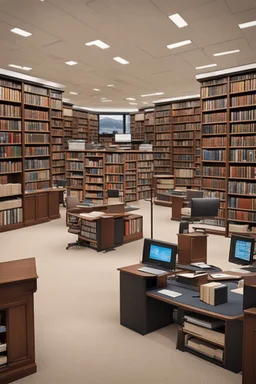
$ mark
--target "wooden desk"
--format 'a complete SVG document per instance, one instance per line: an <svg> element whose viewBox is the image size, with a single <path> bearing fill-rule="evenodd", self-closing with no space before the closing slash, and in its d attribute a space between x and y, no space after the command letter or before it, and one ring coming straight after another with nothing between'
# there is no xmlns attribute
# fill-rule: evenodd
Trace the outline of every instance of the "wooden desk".
<svg viewBox="0 0 256 384"><path fill-rule="evenodd" d="M178 221L182 220L181 219L181 210L185 204L186 200L186 196L172 195L172 215L171 220Z"/></svg>
<svg viewBox="0 0 256 384"><path fill-rule="evenodd" d="M120 273L120 323L128 328L137 332L143 335L173 323L173 309L176 308L178 312L178 317L181 326L183 322L183 317L185 313L203 314L214 318L223 320L225 324L225 335L224 358L224 362L219 362L215 359L209 358L184 346L184 333L178 336L183 340L183 343L178 343L178 349L191 352L216 364L237 373L241 371L242 365L243 322L243 296L231 292L232 285L229 286L229 303L217 307L213 307L200 301L196 292L192 290L175 286L175 283L168 282L166 289L177 291L183 294L175 299L158 293L157 282L157 276L145 274L137 270L140 264L119 269Z"/></svg>
<svg viewBox="0 0 256 384"><path fill-rule="evenodd" d="M35 353L34 320L34 310L33 295L37 288L37 275L35 262L34 258L26 259L0 263L0 304L1 324L6 326L6 333L0 333L1 342L7 343L7 365L0 368L0 384L6 384L36 372Z"/></svg>
<svg viewBox="0 0 256 384"><path fill-rule="evenodd" d="M200 232L193 232L185 234L178 234L178 260L179 264L189 264L197 262L203 262L207 263L207 239L208 235L204 233Z"/></svg>

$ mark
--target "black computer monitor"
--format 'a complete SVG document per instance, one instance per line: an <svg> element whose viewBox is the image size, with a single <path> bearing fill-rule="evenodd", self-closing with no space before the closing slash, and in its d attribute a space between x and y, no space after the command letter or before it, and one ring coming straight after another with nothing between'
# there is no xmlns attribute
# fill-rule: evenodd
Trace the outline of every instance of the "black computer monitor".
<svg viewBox="0 0 256 384"><path fill-rule="evenodd" d="M187 191L186 200L190 202L192 198L203 198L204 196L204 191L191 189L188 189Z"/></svg>
<svg viewBox="0 0 256 384"><path fill-rule="evenodd" d="M236 235L232 235L231 238L230 247L229 258L229 262L241 265L249 265L253 264L254 244L255 240L251 237L240 236Z"/></svg>
<svg viewBox="0 0 256 384"><path fill-rule="evenodd" d="M191 217L216 217L218 214L218 210L220 206L220 199L218 198L192 198L191 201Z"/></svg>
<svg viewBox="0 0 256 384"><path fill-rule="evenodd" d="M157 266L163 269L168 270L175 270L176 262L177 248L178 250L177 244L174 244L157 240L149 239L144 239L143 258L142 260L143 264L152 265L152 267Z"/></svg>
<svg viewBox="0 0 256 384"><path fill-rule="evenodd" d="M189 233L189 222L184 220L183 219L180 223L179 228L179 234L182 234Z"/></svg>

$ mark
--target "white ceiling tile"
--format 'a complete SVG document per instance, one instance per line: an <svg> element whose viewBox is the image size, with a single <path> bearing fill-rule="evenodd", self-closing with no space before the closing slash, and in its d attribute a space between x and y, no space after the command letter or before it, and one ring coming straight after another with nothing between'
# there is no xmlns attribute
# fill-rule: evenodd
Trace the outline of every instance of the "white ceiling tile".
<svg viewBox="0 0 256 384"><path fill-rule="evenodd" d="M244 1L238 0L226 0L228 6L232 13L238 13L243 11L250 10L254 8L256 8L256 4L255 0L242 0Z"/></svg>

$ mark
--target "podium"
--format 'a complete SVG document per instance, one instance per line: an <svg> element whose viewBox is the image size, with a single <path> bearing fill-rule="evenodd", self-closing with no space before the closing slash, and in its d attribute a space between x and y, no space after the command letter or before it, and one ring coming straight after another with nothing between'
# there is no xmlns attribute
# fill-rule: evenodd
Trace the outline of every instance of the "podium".
<svg viewBox="0 0 256 384"><path fill-rule="evenodd" d="M178 234L178 263L184 265L188 265L192 263L198 262L202 262L207 263L207 234L199 232L191 232L193 233L182 234Z"/></svg>
<svg viewBox="0 0 256 384"><path fill-rule="evenodd" d="M37 276L35 258L30 258L26 259L0 263L0 326L1 324L0 340L2 344L7 344L7 351L0 354L8 356L6 365L0 365L0 384L7 384L36 372L37 369L35 361L34 310L33 295L37 288Z"/></svg>

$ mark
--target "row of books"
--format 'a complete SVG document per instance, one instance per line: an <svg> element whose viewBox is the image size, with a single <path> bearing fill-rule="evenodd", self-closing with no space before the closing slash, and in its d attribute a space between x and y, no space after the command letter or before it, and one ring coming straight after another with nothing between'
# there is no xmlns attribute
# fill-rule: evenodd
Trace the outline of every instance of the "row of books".
<svg viewBox="0 0 256 384"><path fill-rule="evenodd" d="M18 195L22 193L22 187L20 183L9 183L7 184L0 184L0 197L10 196L14 195Z"/></svg>
<svg viewBox="0 0 256 384"><path fill-rule="evenodd" d="M177 117L173 117L172 119L172 123L188 122L193 122L200 121L200 116L199 114L197 115L192 115L188 116L186 115Z"/></svg>
<svg viewBox="0 0 256 384"><path fill-rule="evenodd" d="M25 142L28 143L43 143L47 144L50 143L50 138L49 133L26 133L25 136Z"/></svg>
<svg viewBox="0 0 256 384"><path fill-rule="evenodd" d="M204 191L204 196L210 198L218 198L224 200L225 200L226 196L225 197L225 192L219 191L214 191L206 190L208 191Z"/></svg>
<svg viewBox="0 0 256 384"><path fill-rule="evenodd" d="M21 93L19 90L15 90L13 89L0 86L0 99L3 100L13 101L17 102L21 102Z"/></svg>
<svg viewBox="0 0 256 384"><path fill-rule="evenodd" d="M62 111L52 110L51 113L51 117L58 118L58 119L62 119L63 118L62 113Z"/></svg>
<svg viewBox="0 0 256 384"><path fill-rule="evenodd" d="M121 183L124 182L124 175L106 175L105 178L106 182L117 182Z"/></svg>
<svg viewBox="0 0 256 384"><path fill-rule="evenodd" d="M21 135L20 133L6 132L0 132L0 143L21 143Z"/></svg>
<svg viewBox="0 0 256 384"><path fill-rule="evenodd" d="M15 120L0 120L0 131L4 131L13 130L21 131L21 121Z"/></svg>
<svg viewBox="0 0 256 384"><path fill-rule="evenodd" d="M62 144L63 140L61 137L53 137L52 140L52 144Z"/></svg>
<svg viewBox="0 0 256 384"><path fill-rule="evenodd" d="M226 150L203 150L202 153L202 159L205 160L225 161L226 161Z"/></svg>
<svg viewBox="0 0 256 384"><path fill-rule="evenodd" d="M175 147L188 146L193 147L193 140L183 140L181 144L181 141L175 141L175 139L172 143L174 148Z"/></svg>
<svg viewBox="0 0 256 384"><path fill-rule="evenodd" d="M85 194L85 198L103 198L104 196L103 197L103 192L97 192L93 193L87 193ZM110 189L112 188L107 188Z"/></svg>
<svg viewBox="0 0 256 384"><path fill-rule="evenodd" d="M126 181L135 181L137 176L136 177L136 173L132 174L126 174L125 177Z"/></svg>
<svg viewBox="0 0 256 384"><path fill-rule="evenodd" d="M55 91L51 90L50 92L50 96L53 98L60 99L62 99L62 92Z"/></svg>
<svg viewBox="0 0 256 384"><path fill-rule="evenodd" d="M174 159L174 167L178 168L181 167L181 168L184 167L184 163L182 162L180 162L176 160L176 162ZM186 166L187 168L191 168L194 167L194 163L192 162L186 162Z"/></svg>
<svg viewBox="0 0 256 384"><path fill-rule="evenodd" d="M169 124L170 122L170 117L158 117L160 118L156 118L155 124L157 125L162 124Z"/></svg>
<svg viewBox="0 0 256 384"><path fill-rule="evenodd" d="M173 137L174 141L176 139L193 139L194 135L193 136L193 132L176 132L178 133L173 133Z"/></svg>
<svg viewBox="0 0 256 384"><path fill-rule="evenodd" d="M135 161L134 163L132 162L128 163L126 163L125 166L125 170L135 170L136 172L137 164Z"/></svg>
<svg viewBox="0 0 256 384"><path fill-rule="evenodd" d="M97 240L97 236L96 233L89 232L89 231L82 228L81 232L81 236L88 238L88 239Z"/></svg>
<svg viewBox="0 0 256 384"><path fill-rule="evenodd" d="M62 152L64 149L63 145L52 145L52 151L55 152Z"/></svg>
<svg viewBox="0 0 256 384"><path fill-rule="evenodd" d="M226 173L226 168L224 167L215 167L203 166L202 171L203 176L208 176L225 177Z"/></svg>
<svg viewBox="0 0 256 384"><path fill-rule="evenodd" d="M9 225L20 223L24 222L23 221L23 212L22 208L13 208L15 209L11 209L3 211L0 212L0 226Z"/></svg>
<svg viewBox="0 0 256 384"><path fill-rule="evenodd" d="M72 152L68 151L66 155L67 160L69 159L74 160L78 160L83 161L83 153L81 152Z"/></svg>
<svg viewBox="0 0 256 384"><path fill-rule="evenodd" d="M86 191L103 191L102 186L90 184L88 185L86 185L85 188Z"/></svg>
<svg viewBox="0 0 256 384"><path fill-rule="evenodd" d="M193 147L186 147L188 148L184 147L185 148L181 147L177 147L179 148L174 147L173 149L173 153L176 154L192 154L193 152Z"/></svg>
<svg viewBox="0 0 256 384"><path fill-rule="evenodd" d="M170 133L165 133L161 134L156 134L156 140L166 140L170 139Z"/></svg>
<svg viewBox="0 0 256 384"><path fill-rule="evenodd" d="M54 167L52 173L52 175L60 174L61 173L65 174L65 167Z"/></svg>
<svg viewBox="0 0 256 384"><path fill-rule="evenodd" d="M256 89L256 79L254 78L252 79L250 79L236 82L232 83L231 84L230 91L233 92L240 92L254 90Z"/></svg>
<svg viewBox="0 0 256 384"><path fill-rule="evenodd" d="M4 173L21 172L22 170L22 165L21 161L1 161L0 164L0 173Z"/></svg>
<svg viewBox="0 0 256 384"><path fill-rule="evenodd" d="M194 170L192 169L175 169L175 173L174 173L176 177L182 177L193 178L194 174Z"/></svg>
<svg viewBox="0 0 256 384"><path fill-rule="evenodd" d="M227 143L227 138L222 136L220 137L215 137L203 138L202 143L202 147L226 147Z"/></svg>
<svg viewBox="0 0 256 384"><path fill-rule="evenodd" d="M86 172L89 176L90 174L93 175L103 175L103 169L97 168L90 168L86 170Z"/></svg>
<svg viewBox="0 0 256 384"><path fill-rule="evenodd" d="M73 162L68 162L67 166L67 170L83 171L84 168L83 163L79 162L71 161Z"/></svg>
<svg viewBox="0 0 256 384"><path fill-rule="evenodd" d="M83 180L75 179L67 179L67 186L70 187L83 187Z"/></svg>
<svg viewBox="0 0 256 384"><path fill-rule="evenodd" d="M152 189L147 185L145 186L139 186L138 188L138 192L149 191Z"/></svg>
<svg viewBox="0 0 256 384"><path fill-rule="evenodd" d="M230 152L230 160L233 161L241 161L256 162L256 150L244 149L231 149Z"/></svg>
<svg viewBox="0 0 256 384"><path fill-rule="evenodd" d="M170 130L170 124L166 125L160 125L155 127L155 132L169 132Z"/></svg>
<svg viewBox="0 0 256 384"><path fill-rule="evenodd" d="M189 161L193 161L193 155L173 155L173 161L184 161L188 162Z"/></svg>
<svg viewBox="0 0 256 384"><path fill-rule="evenodd" d="M124 235L126 236L137 233L141 233L142 231L142 218L140 217L129 220L125 220L125 230Z"/></svg>
<svg viewBox="0 0 256 384"><path fill-rule="evenodd" d="M22 199L20 198L16 198L16 199L1 201L0 202L0 211L14 209L14 208L18 208L22 207Z"/></svg>
<svg viewBox="0 0 256 384"><path fill-rule="evenodd" d="M5 104L0 104L0 116L9 117L21 117L21 110L20 106L17 106Z"/></svg>
<svg viewBox="0 0 256 384"><path fill-rule="evenodd" d="M203 101L203 112L206 111L210 111L214 109L219 109L226 108L227 106L227 97L224 98L216 99L215 99Z"/></svg>
<svg viewBox="0 0 256 384"><path fill-rule="evenodd" d="M37 95L29 93L25 93L24 96L25 105L26 104L32 104L36 106L44 107L48 108L49 106L49 98L44 96Z"/></svg>
<svg viewBox="0 0 256 384"><path fill-rule="evenodd" d="M231 133L255 133L256 131L256 123L247 124L231 124Z"/></svg>
<svg viewBox="0 0 256 384"><path fill-rule="evenodd" d="M65 157L65 153L64 152L60 152L58 153L52 153L52 159L61 160L63 159L64 161Z"/></svg>
<svg viewBox="0 0 256 384"><path fill-rule="evenodd" d="M251 120L255 120L256 118L256 109L251 109L251 110L233 111L231 113L231 121L236 121Z"/></svg>
<svg viewBox="0 0 256 384"><path fill-rule="evenodd" d="M202 188L207 188L220 189L225 190L225 179L211 179L206 178L202 179Z"/></svg>
<svg viewBox="0 0 256 384"><path fill-rule="evenodd" d="M176 186L192 186L194 183L192 179L190 178L176 178Z"/></svg>
<svg viewBox="0 0 256 384"><path fill-rule="evenodd" d="M25 119L35 119L48 120L49 118L49 112L47 111L36 110L32 109L25 109Z"/></svg>
<svg viewBox="0 0 256 384"><path fill-rule="evenodd" d="M175 124L175 127L173 127L173 131L178 131L195 130L200 130L200 123L188 123L184 124L184 123L182 124Z"/></svg>
<svg viewBox="0 0 256 384"><path fill-rule="evenodd" d="M165 117L171 118L170 117L170 109L168 109L168 106L166 111L166 107L164 111L159 111L157 107L157 109L155 114L155 118L158 119Z"/></svg>
<svg viewBox="0 0 256 384"><path fill-rule="evenodd" d="M21 146L0 146L0 158L11 157L20 157L21 155Z"/></svg>
<svg viewBox="0 0 256 384"><path fill-rule="evenodd" d="M106 163L123 163L125 159L125 158L124 154L106 154L105 159Z"/></svg>
<svg viewBox="0 0 256 384"><path fill-rule="evenodd" d="M51 99L51 107L56 109L60 109L61 111L62 107L62 101L60 100L55 99Z"/></svg>
<svg viewBox="0 0 256 384"><path fill-rule="evenodd" d="M256 222L256 212L239 211L233 210L228 210L228 218L231 219L237 220L246 221Z"/></svg>
<svg viewBox="0 0 256 384"><path fill-rule="evenodd" d="M232 208L245 209L252 210L256 210L256 199L250 198L245 198L229 197L228 202L228 206Z"/></svg>
<svg viewBox="0 0 256 384"><path fill-rule="evenodd" d="M36 182L26 183L26 192L31 192L39 190L43 190L43 189L47 190L50 189L51 185L50 186L50 181L40 181Z"/></svg>
<svg viewBox="0 0 256 384"><path fill-rule="evenodd" d="M202 122L204 123L217 122L222 122L227 120L227 112L217 112L219 113L203 114L203 118Z"/></svg>
<svg viewBox="0 0 256 384"><path fill-rule="evenodd" d="M229 181L228 186L228 192L231 193L241 194L256 195L256 183L241 182L235 181Z"/></svg>
<svg viewBox="0 0 256 384"><path fill-rule="evenodd" d="M158 150L162 151L161 145L162 146L168 146L168 147L170 146L170 142L169 140L167 141L161 140L163 141L157 141L156 140L155 145L160 147L160 149Z"/></svg>
<svg viewBox="0 0 256 384"><path fill-rule="evenodd" d="M240 106L255 105L256 103L256 94L247 94L249 95L245 95L236 97L232 97L231 100L231 106Z"/></svg>
<svg viewBox="0 0 256 384"><path fill-rule="evenodd" d="M28 170L42 168L50 168L50 160L48 159L25 159L25 169Z"/></svg>
<svg viewBox="0 0 256 384"><path fill-rule="evenodd" d="M83 179L83 173L82 171L78 172L80 171L73 171L73 172L69 170L67 170L67 177L70 178L78 178Z"/></svg>
<svg viewBox="0 0 256 384"><path fill-rule="evenodd" d="M46 180L50 178L50 171L48 170L43 170L41 171L26 172L25 175L25 182L41 180Z"/></svg>
<svg viewBox="0 0 256 384"><path fill-rule="evenodd" d="M168 153L161 153L163 154L156 152L158 153L154 153L154 159L170 159L170 155L169 151Z"/></svg>
<svg viewBox="0 0 256 384"><path fill-rule="evenodd" d="M220 95L227 94L228 89L227 84L220 84L222 85L218 85L209 87L202 87L201 90L201 94L202 98L208 98L206 97L216 96Z"/></svg>
<svg viewBox="0 0 256 384"><path fill-rule="evenodd" d="M63 127L63 123L62 119L57 119L59 120L56 119L52 121L52 127Z"/></svg>
<svg viewBox="0 0 256 384"><path fill-rule="evenodd" d="M91 177L93 176L89 177L87 175L86 180L86 182L101 183L103 183L103 178L101 177Z"/></svg>
<svg viewBox="0 0 256 384"><path fill-rule="evenodd" d="M233 146L251 146L256 147L256 135L252 136L232 136L231 138L230 145Z"/></svg>
<svg viewBox="0 0 256 384"><path fill-rule="evenodd" d="M38 131L49 132L49 123L43 122L30 121L26 121L25 124L25 131Z"/></svg>
<svg viewBox="0 0 256 384"><path fill-rule="evenodd" d="M176 110L172 108L172 116L180 116L191 115L195 113L196 113L194 109L195 108L191 108L181 109Z"/></svg>
<svg viewBox="0 0 256 384"><path fill-rule="evenodd" d="M124 166L122 165L109 165L105 166L105 173L119 173L123 174L124 172Z"/></svg>
<svg viewBox="0 0 256 384"><path fill-rule="evenodd" d="M249 178L255 178L256 180L256 167L248 166L230 166L230 177L234 177Z"/></svg>
<svg viewBox="0 0 256 384"><path fill-rule="evenodd" d="M162 159L160 160L155 160L154 162L154 166L169 166L170 164L170 159Z"/></svg>
<svg viewBox="0 0 256 384"><path fill-rule="evenodd" d="M195 108L200 107L200 100L193 100L191 101L184 101L176 103L173 103L172 106L172 110L178 109L189 108Z"/></svg>
<svg viewBox="0 0 256 384"><path fill-rule="evenodd" d="M21 85L22 84L18 83L8 80L4 79L0 79L0 86L9 87L17 89L21 89Z"/></svg>
<svg viewBox="0 0 256 384"><path fill-rule="evenodd" d="M91 167L103 167L103 160L95 160L97 161L86 159L85 165Z"/></svg>
<svg viewBox="0 0 256 384"><path fill-rule="evenodd" d="M208 135L213 134L213 135L218 134L226 133L227 131L227 125L225 124L218 124L214 125L203 125L202 128L202 134Z"/></svg>
<svg viewBox="0 0 256 384"><path fill-rule="evenodd" d="M32 85L28 84L24 84L24 91L26 92L38 94L47 96L48 94L48 89Z"/></svg>
<svg viewBox="0 0 256 384"><path fill-rule="evenodd" d="M28 156L34 156L49 155L49 146L38 146L34 147L30 146L25 148L25 155Z"/></svg>
<svg viewBox="0 0 256 384"><path fill-rule="evenodd" d="M237 81L243 80L252 79L256 77L255 74L255 72L251 72L247 73L244 73L236 75L230 77L230 79L232 82Z"/></svg>
<svg viewBox="0 0 256 384"><path fill-rule="evenodd" d="M126 181L126 188L136 187L137 183L136 185L136 180L132 180L134 181Z"/></svg>

